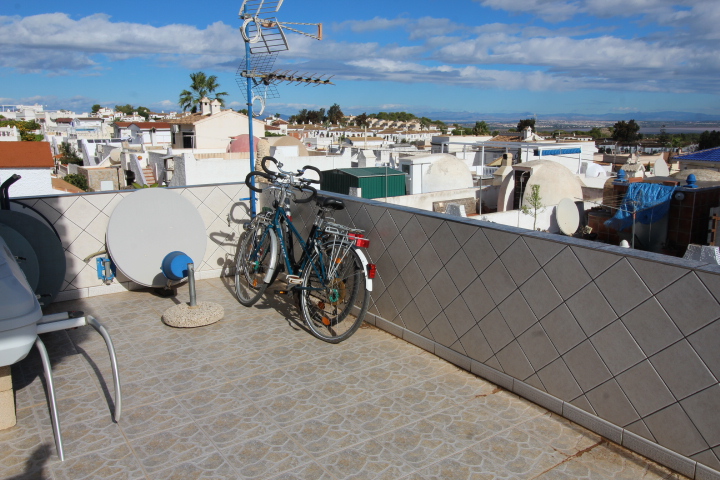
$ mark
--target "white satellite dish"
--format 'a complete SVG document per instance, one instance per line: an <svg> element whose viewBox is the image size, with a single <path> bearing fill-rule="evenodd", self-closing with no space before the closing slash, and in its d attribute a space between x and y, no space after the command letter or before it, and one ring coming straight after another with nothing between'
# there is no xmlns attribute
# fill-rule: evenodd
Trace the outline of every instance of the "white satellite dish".
<svg viewBox="0 0 720 480"><path fill-rule="evenodd" d="M115 208L109 220L107 234L107 245L108 251L118 270L131 280L141 285L152 287L162 287L168 283L161 270L163 258L171 252L180 251L188 255L198 267L204 259L207 242L206 228L198 211L189 200L170 190L163 188L149 188L136 191L122 200Z"/></svg>
<svg viewBox="0 0 720 480"><path fill-rule="evenodd" d="M594 178L604 176L606 176L606 172L601 165L595 164L597 163L593 163L587 162L587 168L585 174L586 178Z"/></svg>
<svg viewBox="0 0 720 480"><path fill-rule="evenodd" d="M565 235L572 236L577 231L580 220L578 209L574 201L568 198L566 198L561 200L556 209L556 217L559 228Z"/></svg>

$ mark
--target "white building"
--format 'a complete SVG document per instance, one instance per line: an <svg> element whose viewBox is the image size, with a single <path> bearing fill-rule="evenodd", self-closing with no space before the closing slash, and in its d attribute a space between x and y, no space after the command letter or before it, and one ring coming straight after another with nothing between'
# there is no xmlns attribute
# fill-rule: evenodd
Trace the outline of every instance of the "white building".
<svg viewBox="0 0 720 480"><path fill-rule="evenodd" d="M21 179L12 185L9 191L11 197L47 195L58 193L52 189L52 175L55 165L49 142L0 142L0 184L14 174L21 175Z"/></svg>

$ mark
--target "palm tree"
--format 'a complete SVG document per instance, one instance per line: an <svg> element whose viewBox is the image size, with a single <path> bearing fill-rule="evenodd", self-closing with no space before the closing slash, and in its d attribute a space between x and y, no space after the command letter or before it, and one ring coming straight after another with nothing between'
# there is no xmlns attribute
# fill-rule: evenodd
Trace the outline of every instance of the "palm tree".
<svg viewBox="0 0 720 480"><path fill-rule="evenodd" d="M192 90L183 90L180 95L179 100L179 104L183 111L191 110L192 113L196 113L201 99L205 97L211 100L218 100L223 107L224 105L224 100L222 97L229 94L225 92L214 93L219 86L216 75L206 76L205 72L200 72L191 73L190 77L192 81L190 88Z"/></svg>

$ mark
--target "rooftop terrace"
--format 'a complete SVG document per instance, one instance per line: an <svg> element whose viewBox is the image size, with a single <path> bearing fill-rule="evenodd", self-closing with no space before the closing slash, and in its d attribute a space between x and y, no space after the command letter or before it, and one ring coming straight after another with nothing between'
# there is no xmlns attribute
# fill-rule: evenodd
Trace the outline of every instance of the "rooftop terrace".
<svg viewBox="0 0 720 480"><path fill-rule="evenodd" d="M97 317L110 330L118 355L123 391L123 415L119 423L112 422L112 378L104 341L89 327L43 335L52 359L67 461L57 460L42 379L42 367L36 351L12 368L17 400L18 426L0 432L0 478L109 479L219 478L228 479L438 479L521 478L652 479L685 478L605 440L598 435L455 366L419 348L368 324L346 342L334 346L318 340L293 321L298 317L293 306L274 300L247 309L236 302L226 278L198 281L198 299L222 304L226 317L214 325L193 329L175 329L161 324L160 315L175 302L188 300L187 288L181 288L177 299L158 297L148 291L127 292L53 304L52 311L82 310Z"/></svg>

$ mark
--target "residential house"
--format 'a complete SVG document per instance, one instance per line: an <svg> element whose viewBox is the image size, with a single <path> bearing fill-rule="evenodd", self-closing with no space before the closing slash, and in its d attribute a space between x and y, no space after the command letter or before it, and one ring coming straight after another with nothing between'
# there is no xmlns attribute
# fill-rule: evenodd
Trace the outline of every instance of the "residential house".
<svg viewBox="0 0 720 480"><path fill-rule="evenodd" d="M9 126L7 127L0 127L0 141L21 141L21 136L19 130L14 126Z"/></svg>
<svg viewBox="0 0 720 480"><path fill-rule="evenodd" d="M170 123L164 122L115 122L114 127L114 134L115 138L130 138L129 143L133 144L154 145L169 146L172 142L172 135Z"/></svg>
<svg viewBox="0 0 720 480"><path fill-rule="evenodd" d="M46 195L57 193L52 188L51 176L55 165L49 142L27 142L18 141L14 142L0 142L0 184L14 174L21 175L21 179L12 185L9 191L10 197Z"/></svg>
<svg viewBox="0 0 720 480"><path fill-rule="evenodd" d="M707 149L698 151L688 154L676 156L672 159L680 163L680 170L695 169L709 169L717 171L720 171L720 147Z"/></svg>

